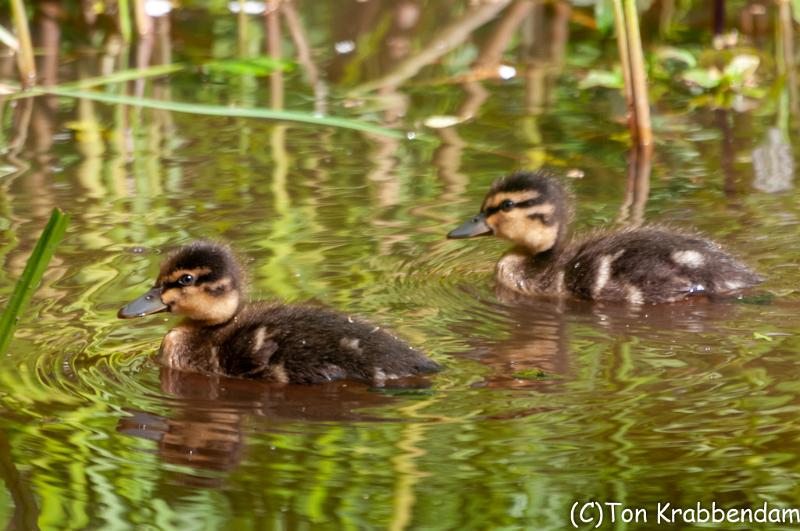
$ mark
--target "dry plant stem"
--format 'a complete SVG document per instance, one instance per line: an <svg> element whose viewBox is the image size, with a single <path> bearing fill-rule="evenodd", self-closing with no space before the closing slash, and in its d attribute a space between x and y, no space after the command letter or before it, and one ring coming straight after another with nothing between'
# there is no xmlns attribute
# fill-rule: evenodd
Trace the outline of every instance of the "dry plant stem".
<svg viewBox="0 0 800 531"><path fill-rule="evenodd" d="M151 32L146 34L141 35L136 48L136 57L135 59L137 68L141 70L148 68L151 63L155 41L151 27ZM134 96L141 99L144 95L147 82L146 78L139 78L134 80Z"/></svg>
<svg viewBox="0 0 800 531"><path fill-rule="evenodd" d="M509 8L503 17L496 25L494 31L483 46L479 55L475 62L474 69L492 68L498 65L504 52L513 38L515 37L517 30L531 11L534 3L530 0L516 0Z"/></svg>
<svg viewBox="0 0 800 531"><path fill-rule="evenodd" d="M59 21L60 7L58 3L51 0L38 3L38 24L37 31L38 39L37 46L40 50L40 69L39 73L40 83L44 86L55 86L58 82L59 52L60 48L61 32ZM57 111L57 101L53 98L48 98L47 105L55 112Z"/></svg>
<svg viewBox="0 0 800 531"><path fill-rule="evenodd" d="M636 0L626 0L625 7L629 53L631 72L632 90L634 97L638 135L638 144L648 146L652 143L652 134L648 92L641 37L639 27Z"/></svg>
<svg viewBox="0 0 800 531"><path fill-rule="evenodd" d="M267 52L270 57L279 61L282 59L282 41L279 10L283 7L280 4L277 9L269 10L265 15ZM271 108L277 110L283 109L284 101L284 93L283 74L280 69L276 69L270 76Z"/></svg>
<svg viewBox="0 0 800 531"><path fill-rule="evenodd" d="M613 0L615 25L617 37L617 43L620 56L621 67L624 83L624 91L628 107L628 118L629 126L634 137L638 136L636 131L635 108L630 69L630 61L628 49L628 44L627 27L625 23L625 17L622 4L622 0Z"/></svg>
<svg viewBox="0 0 800 531"><path fill-rule="evenodd" d="M554 5L554 14L552 22L550 23L551 33L550 60L554 67L560 67L563 63L569 38L569 25L572 8L569 3L562 1Z"/></svg>
<svg viewBox="0 0 800 531"><path fill-rule="evenodd" d="M298 62L304 70L308 79L309 83L313 87L315 98L315 112L322 114L326 114L327 110L327 100L328 90L325 82L320 79L319 71L312 58L309 42L302 24L293 3L282 3L283 13L287 27L297 50L297 54Z"/></svg>
<svg viewBox="0 0 800 531"><path fill-rule="evenodd" d="M146 13L144 5L146 0L133 0L134 4L135 18L137 33L141 36L145 36L151 34L153 30L153 19Z"/></svg>
<svg viewBox="0 0 800 531"><path fill-rule="evenodd" d="M629 125L635 144L646 146L652 144L652 134L646 76L635 0L614 0L614 12L618 44L625 87L625 93L629 111Z"/></svg>
<svg viewBox="0 0 800 531"><path fill-rule="evenodd" d="M491 20L509 4L511 0L498 0L492 3L482 4L470 9L467 13L458 20L444 28L439 33L438 38L424 46L418 53L398 63L393 70L385 76L357 87L353 92L358 93L369 92L385 86L395 87L415 75L424 67L434 62L467 39L474 30Z"/></svg>
<svg viewBox="0 0 800 531"><path fill-rule="evenodd" d="M17 55L17 59L21 82L24 87L30 87L34 85L36 81L36 68L30 32L25 7L23 0L11 0L11 8L13 20L19 42L19 49Z"/></svg>
<svg viewBox="0 0 800 531"><path fill-rule="evenodd" d="M783 60L783 67L789 89L790 108L795 115L798 109L797 76L794 52L793 27L790 0L778 0L779 6L780 31Z"/></svg>
<svg viewBox="0 0 800 531"><path fill-rule="evenodd" d="M238 6L237 25L238 40L237 43L239 57L244 58L247 56L247 46L249 38L248 23L248 19L245 7L245 0L239 0Z"/></svg>

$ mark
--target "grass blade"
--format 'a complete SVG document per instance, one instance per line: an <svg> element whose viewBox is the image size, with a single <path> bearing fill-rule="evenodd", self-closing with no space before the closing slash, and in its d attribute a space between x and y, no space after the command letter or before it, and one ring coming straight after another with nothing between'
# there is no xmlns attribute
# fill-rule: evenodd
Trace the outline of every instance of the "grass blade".
<svg viewBox="0 0 800 531"><path fill-rule="evenodd" d="M128 69L102 76L88 78L72 82L65 83L56 87L50 87L44 91L37 89L16 92L10 99L20 99L38 96L47 92L52 93L56 90L75 90L92 88L103 85L164 76L183 70L185 66L179 63L173 63L171 64L150 66L152 67Z"/></svg>
<svg viewBox="0 0 800 531"><path fill-rule="evenodd" d="M13 335L18 318L29 302L34 290L39 284L56 248L63 236L68 224L69 216L58 209L54 209L50 219L38 241L14 290L0 319L0 355L5 351Z"/></svg>
<svg viewBox="0 0 800 531"><path fill-rule="evenodd" d="M340 128L360 131L392 138L406 138L405 132L351 119L321 116L306 112L278 110L263 108L251 108L177 102L91 91L83 91L60 87L37 88L30 92L37 94L52 94L65 97L83 98L106 103L136 106L185 113L212 116L255 118L288 121ZM422 139L423 135L416 133L416 139Z"/></svg>

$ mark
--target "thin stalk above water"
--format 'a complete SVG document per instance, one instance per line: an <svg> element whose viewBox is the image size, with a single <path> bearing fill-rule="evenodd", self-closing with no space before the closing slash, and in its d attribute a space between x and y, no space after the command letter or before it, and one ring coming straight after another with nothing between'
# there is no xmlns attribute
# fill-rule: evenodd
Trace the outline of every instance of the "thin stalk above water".
<svg viewBox="0 0 800 531"><path fill-rule="evenodd" d="M618 45L625 84L625 91L629 109L629 126L635 143L642 146L650 146L652 142L652 133L647 86L647 81L638 20L638 14L635 0L613 0L614 14Z"/></svg>
<svg viewBox="0 0 800 531"><path fill-rule="evenodd" d="M34 57L33 49L25 7L23 0L11 0L11 9L13 21L19 43L19 48L17 51L17 59L21 82L24 87L29 87L34 85L36 80L36 67Z"/></svg>

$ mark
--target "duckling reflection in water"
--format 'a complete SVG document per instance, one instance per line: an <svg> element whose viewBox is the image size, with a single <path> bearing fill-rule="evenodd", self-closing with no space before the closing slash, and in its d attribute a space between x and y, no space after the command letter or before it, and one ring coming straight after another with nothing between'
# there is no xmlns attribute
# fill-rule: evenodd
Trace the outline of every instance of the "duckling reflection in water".
<svg viewBox="0 0 800 531"><path fill-rule="evenodd" d="M520 172L495 181L484 200L479 214L449 233L448 238L454 239L493 235L512 241L516 246L497 262L495 274L500 287L526 296L559 295L571 294L584 299L608 301L624 301L635 304L675 302L694 295L715 295L738 291L761 282L762 278L708 239L666 228L648 227L602 233L584 239L568 240L566 230L571 217L572 208L570 196L554 178L539 172Z"/></svg>
<svg viewBox="0 0 800 531"><path fill-rule="evenodd" d="M234 378L177 370L161 366L160 371L160 390L170 396L168 415L129 408L118 421L117 432L158 442L157 451L163 462L181 465L171 472L171 481L194 487L223 487L227 481L228 475L208 474L203 471L230 471L237 468L248 451L248 435L255 430L284 430L288 424L310 426L317 422L386 422L387 416L373 413L376 409L394 404L397 399L390 394L378 392L343 381L317 385L313 393L303 386L278 385L262 380Z"/></svg>
<svg viewBox="0 0 800 531"><path fill-rule="evenodd" d="M320 383L348 378L381 386L388 380L437 371L439 366L420 352L376 326L358 320L326 308L265 302L249 304L244 302L244 282L241 268L229 247L216 243L200 241L179 249L164 261L154 287L119 311L119 318L134 318L165 311L185 316L185 320L166 335L161 346L159 357L162 364L175 369L244 378L252 378L285 383Z"/></svg>

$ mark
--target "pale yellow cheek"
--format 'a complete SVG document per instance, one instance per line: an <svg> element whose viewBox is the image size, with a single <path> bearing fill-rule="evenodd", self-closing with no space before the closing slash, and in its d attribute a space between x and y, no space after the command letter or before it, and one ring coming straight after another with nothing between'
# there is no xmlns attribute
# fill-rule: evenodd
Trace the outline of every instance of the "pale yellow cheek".
<svg viewBox="0 0 800 531"><path fill-rule="evenodd" d="M539 224L540 228L539 230L530 231L524 236L527 247L533 251L538 252L542 252L552 248L556 242L558 234L558 225L546 226Z"/></svg>
<svg viewBox="0 0 800 531"><path fill-rule="evenodd" d="M546 251L554 246L558 237L559 224L546 225L535 219L530 219L524 214L519 214L494 216L488 223L497 236L511 241L536 253Z"/></svg>
<svg viewBox="0 0 800 531"><path fill-rule="evenodd" d="M164 303L169 305L172 313L185 316L191 320L203 322L209 324L217 324L222 323L232 318L238 308L239 298L237 292L230 292L222 296L213 296L195 286L171 289L164 293L161 298Z"/></svg>

